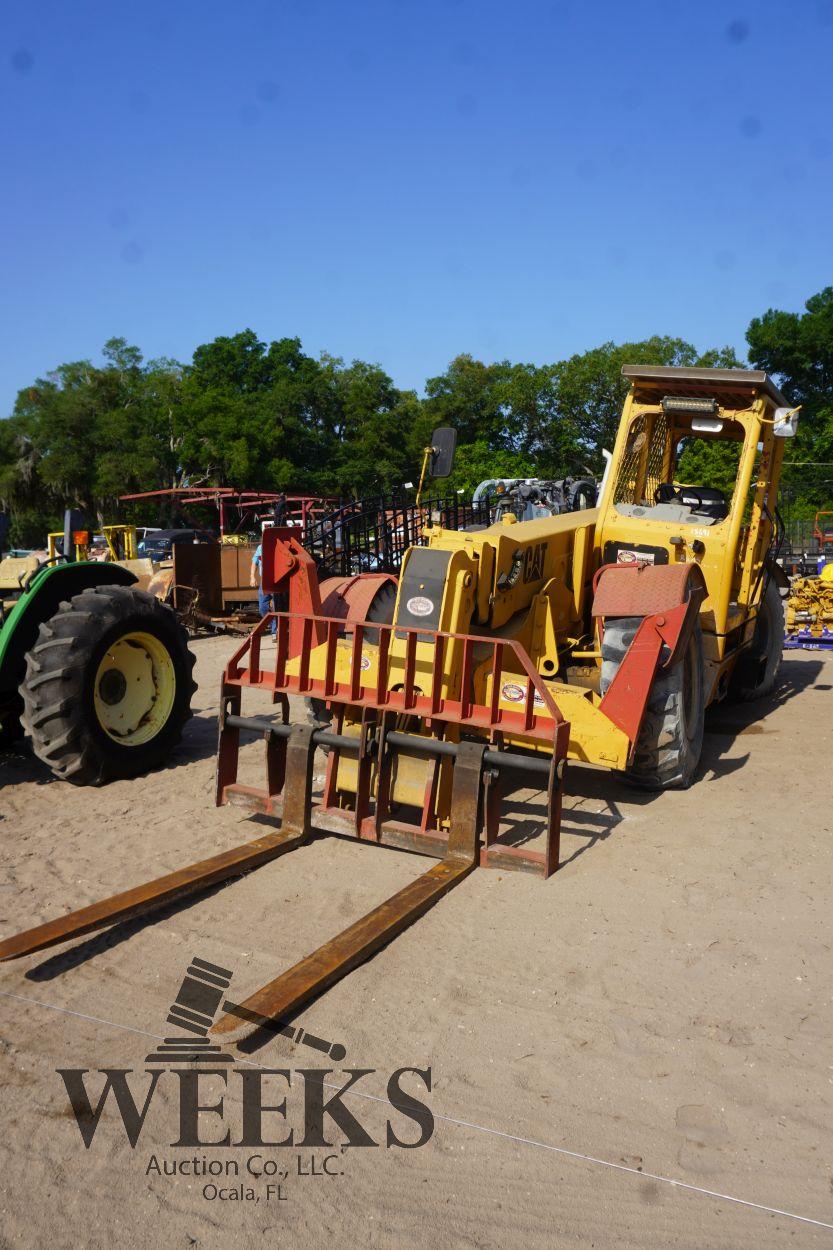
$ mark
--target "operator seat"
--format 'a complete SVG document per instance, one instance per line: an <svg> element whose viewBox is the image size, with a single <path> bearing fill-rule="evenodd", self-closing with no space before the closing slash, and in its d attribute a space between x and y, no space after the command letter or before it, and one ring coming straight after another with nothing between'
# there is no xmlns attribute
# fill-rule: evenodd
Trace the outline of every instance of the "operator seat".
<svg viewBox="0 0 833 1250"><path fill-rule="evenodd" d="M728 516L729 508L724 494L717 488L702 486L685 486L677 487L670 483L660 483L655 493L655 503L677 503L689 508L701 515L709 517L714 521L722 521Z"/></svg>
<svg viewBox="0 0 833 1250"><path fill-rule="evenodd" d="M729 508L724 494L717 488L700 486L691 488L681 487L679 493L682 501L685 505L690 506L699 513L712 517L716 521L724 520L728 516Z"/></svg>

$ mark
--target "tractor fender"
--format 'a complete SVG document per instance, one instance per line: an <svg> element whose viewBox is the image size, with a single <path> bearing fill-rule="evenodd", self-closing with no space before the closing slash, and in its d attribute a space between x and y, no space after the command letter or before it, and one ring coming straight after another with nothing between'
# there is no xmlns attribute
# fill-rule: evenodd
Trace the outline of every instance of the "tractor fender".
<svg viewBox="0 0 833 1250"><path fill-rule="evenodd" d="M63 601L67 601L83 591L101 585L134 585L137 580L134 574L117 564L101 562L56 563L40 569L27 583L25 591L14 605L0 633L0 693L16 692L25 673L26 655L37 640L40 625L55 615Z"/></svg>
<svg viewBox="0 0 833 1250"><path fill-rule="evenodd" d="M320 586L323 616L347 620L364 621L377 594L388 583L396 585L396 578L389 574L374 574L370 573L347 577L336 577L325 579Z"/></svg>

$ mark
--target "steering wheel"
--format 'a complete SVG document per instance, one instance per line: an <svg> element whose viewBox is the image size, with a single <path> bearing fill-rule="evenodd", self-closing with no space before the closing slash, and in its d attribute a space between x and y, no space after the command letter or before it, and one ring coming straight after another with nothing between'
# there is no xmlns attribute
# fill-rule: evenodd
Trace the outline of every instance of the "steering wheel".
<svg viewBox="0 0 833 1250"><path fill-rule="evenodd" d="M660 483L656 488L653 495L653 499L655 504L670 503L677 500L677 493L673 485L669 483Z"/></svg>
<svg viewBox="0 0 833 1250"><path fill-rule="evenodd" d="M671 483L659 483L654 492L654 503L683 503L683 491L675 488ZM685 486L684 491L689 496L693 496L696 501L693 511L701 511L703 507L702 497L696 489Z"/></svg>

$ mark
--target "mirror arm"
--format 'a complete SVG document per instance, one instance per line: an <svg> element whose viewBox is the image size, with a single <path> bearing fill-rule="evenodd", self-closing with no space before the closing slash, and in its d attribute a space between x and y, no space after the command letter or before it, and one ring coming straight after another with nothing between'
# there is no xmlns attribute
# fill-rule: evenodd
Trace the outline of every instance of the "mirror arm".
<svg viewBox="0 0 833 1250"><path fill-rule="evenodd" d="M435 448L429 445L424 448L423 453L423 457L418 488L417 491L415 503L418 508L420 505L422 491L429 458L434 454Z"/></svg>

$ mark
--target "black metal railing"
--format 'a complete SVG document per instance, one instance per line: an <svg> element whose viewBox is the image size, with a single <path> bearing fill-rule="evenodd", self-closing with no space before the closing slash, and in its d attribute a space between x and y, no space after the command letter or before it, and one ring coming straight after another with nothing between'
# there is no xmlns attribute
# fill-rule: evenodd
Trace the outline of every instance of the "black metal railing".
<svg viewBox="0 0 833 1250"><path fill-rule="evenodd" d="M779 561L788 572L807 574L815 572L822 552L822 544L816 530L815 519L788 519L784 526L784 542L778 557Z"/></svg>
<svg viewBox="0 0 833 1250"><path fill-rule="evenodd" d="M331 510L305 529L303 544L314 558L322 576L349 576L365 572L398 573L406 550L411 546L424 544L426 527L434 523L448 529L462 529L472 525L489 525L491 517L489 501L477 502L453 494L445 498L424 499L419 506L391 498L350 502Z"/></svg>

